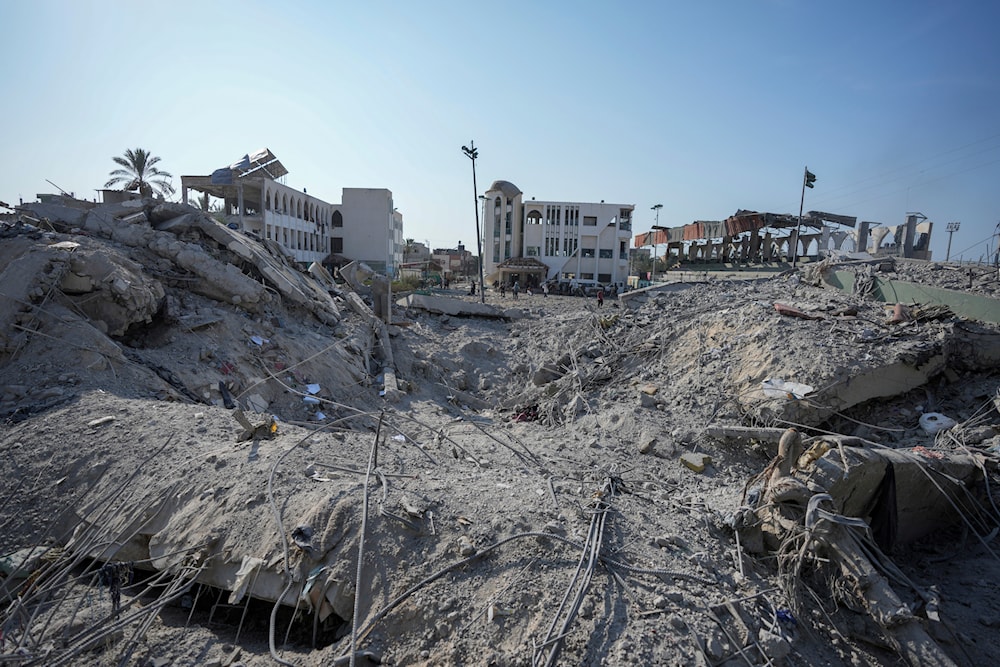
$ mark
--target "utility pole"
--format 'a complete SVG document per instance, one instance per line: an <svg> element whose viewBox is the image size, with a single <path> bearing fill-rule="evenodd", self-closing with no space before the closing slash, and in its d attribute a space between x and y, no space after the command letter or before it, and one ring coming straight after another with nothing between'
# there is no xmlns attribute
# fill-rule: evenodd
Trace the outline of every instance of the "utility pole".
<svg viewBox="0 0 1000 667"><path fill-rule="evenodd" d="M950 261L950 252L952 241L952 237L954 232L958 231L960 226L960 222L948 222L945 229L949 234L949 236L946 254L946 262Z"/></svg>
<svg viewBox="0 0 1000 667"><path fill-rule="evenodd" d="M652 228L654 231L650 233L653 238L653 247L654 251L653 255L652 274L652 278L651 282L655 282L656 274L657 246L654 234L656 229L657 230L663 229L658 224L658 220L659 212L663 205L659 203L650 208L655 211L655 222Z"/></svg>
<svg viewBox="0 0 1000 667"><path fill-rule="evenodd" d="M483 272L482 241L480 233L479 208L479 200L478 189L476 181L475 161L478 156L478 151L474 146L474 141L470 141L469 146L462 146L462 149L466 156L472 160L472 164L474 191L474 202L476 225L476 232L478 259L479 286L481 303L485 303Z"/></svg>
<svg viewBox="0 0 1000 667"><path fill-rule="evenodd" d="M800 233L804 203L804 191L806 187L813 189L816 176L810 172L806 165L804 172L802 190L800 200L800 208L792 253L792 268L796 266Z"/></svg>

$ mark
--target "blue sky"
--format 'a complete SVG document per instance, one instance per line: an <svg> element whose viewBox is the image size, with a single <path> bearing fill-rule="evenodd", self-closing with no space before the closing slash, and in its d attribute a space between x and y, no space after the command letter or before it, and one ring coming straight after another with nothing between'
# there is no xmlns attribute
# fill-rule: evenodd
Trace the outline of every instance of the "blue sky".
<svg viewBox="0 0 1000 667"><path fill-rule="evenodd" d="M146 147L172 175L205 174L261 147L269 147L290 170L286 183L329 201L339 201L342 187L389 187L404 218L404 235L440 247L476 244L471 165L460 146L476 141L479 192L498 179L511 180L530 198L636 204L635 232L648 230L659 202L661 226L725 218L739 209L797 213L804 165L818 176L815 190L807 190L805 207L894 225L916 210L935 222L934 257L944 259L947 222L960 221L951 257L977 258L994 247L1000 209L1000 49L995 44L1000 2L735 0L675 2L294 2L33 0L0 3L2 83L0 199L9 203L61 188L92 199L126 148Z"/></svg>

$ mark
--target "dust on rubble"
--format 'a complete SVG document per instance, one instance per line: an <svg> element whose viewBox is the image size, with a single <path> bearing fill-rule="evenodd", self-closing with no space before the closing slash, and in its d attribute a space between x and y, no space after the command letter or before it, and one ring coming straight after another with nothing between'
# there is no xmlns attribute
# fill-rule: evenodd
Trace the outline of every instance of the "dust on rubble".
<svg viewBox="0 0 1000 667"><path fill-rule="evenodd" d="M877 665L905 660L984 664L998 647L995 483L1000 417L995 404L1000 378L997 326L934 311L890 325L892 305L837 291L799 271L758 280L709 280L624 296L599 308L593 299L550 295L486 296L500 317L462 315L461 303L479 304L462 289L435 292L457 315L394 304L387 326L350 286L297 270L276 245L228 230L194 209L146 200L136 205L38 207L0 233L0 416L4 417L0 541L3 605L0 657L13 664L331 664L356 646L359 664L784 664ZM890 267L906 280L964 290L950 269L910 262ZM957 426L933 433L919 425L924 414L948 416ZM879 528L877 546L851 520ZM895 528L874 517L891 505Z"/></svg>

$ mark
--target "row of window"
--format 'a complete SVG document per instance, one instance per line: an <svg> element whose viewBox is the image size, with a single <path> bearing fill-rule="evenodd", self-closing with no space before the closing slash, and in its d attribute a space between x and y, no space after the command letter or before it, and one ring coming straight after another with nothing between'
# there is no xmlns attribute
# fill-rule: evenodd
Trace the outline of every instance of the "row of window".
<svg viewBox="0 0 1000 667"><path fill-rule="evenodd" d="M324 246L324 237L318 233L295 230L268 224L265 230L266 238L277 242L289 250L297 250L311 252L326 252Z"/></svg>
<svg viewBox="0 0 1000 667"><path fill-rule="evenodd" d="M559 238L546 238L545 243L545 256L559 257L564 256L568 257L573 255L578 247L575 239L566 239L561 251L559 245ZM615 254L613 249L605 249L583 248L580 253L582 258L614 259ZM536 257L542 255L542 246L525 246L525 257ZM625 242L621 242L619 250L619 259L628 259L628 251Z"/></svg>
<svg viewBox="0 0 1000 667"><path fill-rule="evenodd" d="M265 190L264 206L266 210L308 221L324 224L328 223L335 227L343 227L342 217L339 211L333 211L329 205L322 205L305 197L296 196L287 192L272 191L268 186Z"/></svg>
<svg viewBox="0 0 1000 667"><path fill-rule="evenodd" d="M597 283L606 284L612 282L612 274L608 273L597 273ZM572 281L577 279L577 274L570 272L563 272L561 275L561 280L566 281ZM581 272L578 279L585 281L593 281L595 273Z"/></svg>

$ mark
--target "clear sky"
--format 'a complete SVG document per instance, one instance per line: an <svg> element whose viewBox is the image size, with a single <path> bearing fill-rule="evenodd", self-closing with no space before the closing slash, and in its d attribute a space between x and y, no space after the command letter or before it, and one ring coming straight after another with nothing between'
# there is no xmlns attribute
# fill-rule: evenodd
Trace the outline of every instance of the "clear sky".
<svg viewBox="0 0 1000 667"><path fill-rule="evenodd" d="M208 173L258 148L269 147L290 171L285 183L337 203L343 187L389 188L404 219L404 235L437 247L476 246L471 164L460 147L475 140L479 193L497 179L510 180L528 199L635 204L635 232L647 231L654 221L652 206L661 202L660 226L723 219L741 209L797 214L804 166L817 175L816 189L806 191L805 207L896 225L912 210L935 221L935 258L944 259L947 222L960 221L951 257L978 258L992 248L1000 214L1000 3L990 0L712 0L625 2L510 0L502 3L413 1L288 2L177 0L167 3L84 0L3 0L0 4L3 103L0 109L0 200L12 203L61 188L92 199L125 149L142 147L163 158L159 166L176 176Z"/></svg>

